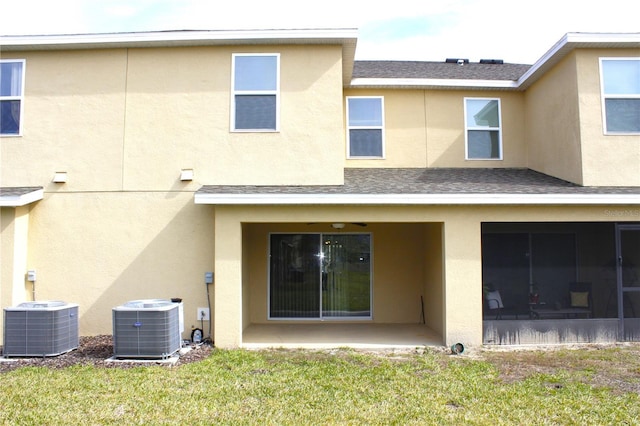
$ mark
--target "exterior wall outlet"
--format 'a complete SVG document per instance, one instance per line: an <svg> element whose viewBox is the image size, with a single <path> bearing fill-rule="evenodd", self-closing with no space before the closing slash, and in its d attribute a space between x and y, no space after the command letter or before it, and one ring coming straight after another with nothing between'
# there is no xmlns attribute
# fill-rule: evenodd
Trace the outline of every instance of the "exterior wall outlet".
<svg viewBox="0 0 640 426"><path fill-rule="evenodd" d="M197 309L197 316L196 320L199 321L203 320L205 321L209 321L210 319L210 315L209 308L199 307Z"/></svg>

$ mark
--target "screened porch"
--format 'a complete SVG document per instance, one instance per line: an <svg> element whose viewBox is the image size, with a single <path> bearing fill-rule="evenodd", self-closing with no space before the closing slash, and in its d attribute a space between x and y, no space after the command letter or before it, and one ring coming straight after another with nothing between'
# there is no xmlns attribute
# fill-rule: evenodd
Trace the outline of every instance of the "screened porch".
<svg viewBox="0 0 640 426"><path fill-rule="evenodd" d="M640 223L484 223L482 227L482 279L484 344L554 343L609 341L640 341Z"/></svg>

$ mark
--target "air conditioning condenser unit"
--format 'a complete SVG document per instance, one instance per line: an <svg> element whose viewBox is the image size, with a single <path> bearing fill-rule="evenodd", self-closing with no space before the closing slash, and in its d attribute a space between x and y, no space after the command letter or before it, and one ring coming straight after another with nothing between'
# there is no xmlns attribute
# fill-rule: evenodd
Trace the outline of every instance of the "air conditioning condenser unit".
<svg viewBox="0 0 640 426"><path fill-rule="evenodd" d="M78 348L79 344L78 315L78 305L61 301L33 301L22 303L14 307L4 308L4 328L3 353L4 357L35 356L56 356Z"/></svg>
<svg viewBox="0 0 640 426"><path fill-rule="evenodd" d="M180 318L181 304L162 299L147 299L131 301L112 309L114 350L114 358L154 358L165 359L170 357L180 349L182 344L180 325Z"/></svg>

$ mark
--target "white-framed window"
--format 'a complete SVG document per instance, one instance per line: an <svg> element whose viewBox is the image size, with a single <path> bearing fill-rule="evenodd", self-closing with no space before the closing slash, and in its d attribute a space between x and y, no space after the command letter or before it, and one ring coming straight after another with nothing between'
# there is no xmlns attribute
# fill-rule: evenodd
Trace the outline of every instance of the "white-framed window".
<svg viewBox="0 0 640 426"><path fill-rule="evenodd" d="M383 97L379 96L370 96L366 97L347 97L347 144L348 148L347 155L348 158L384 158L384 106Z"/></svg>
<svg viewBox="0 0 640 426"><path fill-rule="evenodd" d="M600 68L604 134L640 134L640 58L600 58Z"/></svg>
<svg viewBox="0 0 640 426"><path fill-rule="evenodd" d="M232 85L233 91L231 113L231 130L241 132L279 131L279 125L280 55L276 53L238 53L233 55L232 66Z"/></svg>
<svg viewBox="0 0 640 426"><path fill-rule="evenodd" d="M19 136L22 131L22 115L24 96L24 84L25 60L15 59L5 59L0 61L0 136Z"/></svg>
<svg viewBox="0 0 640 426"><path fill-rule="evenodd" d="M468 160L503 160L502 143L501 118L500 99L494 98L464 98L466 151L465 158Z"/></svg>

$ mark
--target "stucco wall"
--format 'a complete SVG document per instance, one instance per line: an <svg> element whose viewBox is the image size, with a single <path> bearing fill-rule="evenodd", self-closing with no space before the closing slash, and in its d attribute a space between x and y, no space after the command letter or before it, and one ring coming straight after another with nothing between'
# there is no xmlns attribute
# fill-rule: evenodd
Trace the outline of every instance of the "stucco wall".
<svg viewBox="0 0 640 426"><path fill-rule="evenodd" d="M444 271L445 262L443 257L444 253L443 237L443 223L429 223L424 225L424 231L425 251L424 256L425 283L423 293L424 297L424 310L425 322L432 329L441 335L445 335L445 315L443 301L445 292Z"/></svg>
<svg viewBox="0 0 640 426"><path fill-rule="evenodd" d="M185 336L189 336L192 325L199 327L200 323L196 321L196 307L207 307L204 273L213 270L213 223L212 210L193 205L192 193L114 193L48 194L31 213L29 266L37 270L38 276L36 296L38 300L62 300L80 305L80 335L110 334L112 330L112 308L128 301L138 299L179 297L183 299L185 318Z"/></svg>
<svg viewBox="0 0 640 426"><path fill-rule="evenodd" d="M599 63L599 57L629 57L638 56L637 50L593 50L581 49L572 53L546 74L526 92L526 128L529 168L585 186L640 186L640 135L604 135Z"/></svg>
<svg viewBox="0 0 640 426"><path fill-rule="evenodd" d="M62 189L51 182L55 171L66 171L70 177L64 191L85 190L116 190L122 188L122 170L126 97L127 52L123 50L105 50L107 51L37 52L2 54L3 59L13 57L26 59L25 92L22 121L23 137L2 137L0 179L3 186L43 186L45 191L54 191Z"/></svg>
<svg viewBox="0 0 640 426"><path fill-rule="evenodd" d="M121 49L12 53L2 56L26 59L23 137L4 138L0 147L3 163L0 178L4 186L45 186L45 191L128 190L166 190L175 187L181 168L193 168L196 177L190 189L196 190L201 184L339 184L343 182L344 140L342 105L342 67L340 46L281 46ZM232 53L255 52L281 53L280 132L230 133L231 77ZM68 183L62 187L50 183L55 171L67 171Z"/></svg>
<svg viewBox="0 0 640 426"><path fill-rule="evenodd" d="M33 284L27 282L26 275L29 268L28 253L29 218L30 206L20 206L20 207L0 209L0 266L0 301L3 307L12 306L30 299Z"/></svg>
<svg viewBox="0 0 640 426"><path fill-rule="evenodd" d="M33 283L26 280L28 269L34 269L29 260L29 251L28 240L30 225L30 212L33 206L27 205L13 208L6 207L0 208L0 308L11 307L32 299ZM4 338L4 311L0 317L0 346Z"/></svg>
<svg viewBox="0 0 640 426"><path fill-rule="evenodd" d="M524 131L524 101L523 94L518 92L462 91L430 91L426 93L427 117L428 167L526 167L526 143ZM503 160L465 160L465 132L464 97L475 98L500 98L501 110Z"/></svg>
<svg viewBox="0 0 640 426"><path fill-rule="evenodd" d="M466 91L384 90L345 90L345 96L383 96L385 108L385 159L351 159L346 161L346 167L526 167L526 144L524 126L524 95L520 92ZM500 99L501 107L503 154L503 160L465 160L465 134L464 97Z"/></svg>
<svg viewBox="0 0 640 426"><path fill-rule="evenodd" d="M384 159L346 159L346 167L427 167L427 134L425 104L425 92L418 90L349 90L345 91L344 107L346 112L346 96L384 96L384 135L385 155ZM347 133L345 124L344 136L346 141ZM343 157L347 155L345 146ZM344 120L347 124L347 118L345 114Z"/></svg>
<svg viewBox="0 0 640 426"><path fill-rule="evenodd" d="M28 294L32 289L31 283L27 283L26 276L28 268L28 251L27 238L29 231L29 205L15 208L0 208L0 308L15 306L20 303L30 299ZM4 312L0 318L0 330L4 330ZM3 341L4 332L0 337L0 345Z"/></svg>
<svg viewBox="0 0 640 426"><path fill-rule="evenodd" d="M572 53L544 76L526 92L526 131L529 168L579 184L583 182L581 161L580 130L578 124L579 116L575 57Z"/></svg>
<svg viewBox="0 0 640 426"><path fill-rule="evenodd" d="M10 302L6 299L10 296L13 267L13 252L14 238L13 227L14 209L10 208L0 208L0 265L4 265L0 269L0 307L10 306ZM0 318L0 330L4 330L4 313ZM4 332L0 337L0 344L2 344Z"/></svg>
<svg viewBox="0 0 640 426"><path fill-rule="evenodd" d="M605 135L604 131L599 63L599 58L632 57L640 57L639 49L615 50L608 50L581 50L576 53L577 74L579 93L578 103L580 110L580 132L582 139L581 157L583 172L583 184L601 186L640 186L640 135Z"/></svg>

